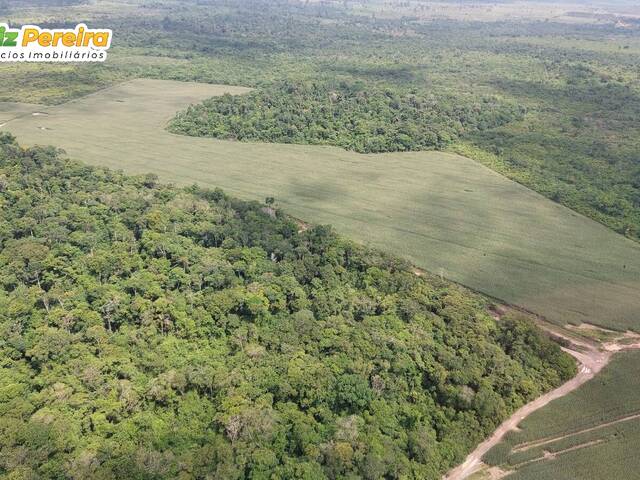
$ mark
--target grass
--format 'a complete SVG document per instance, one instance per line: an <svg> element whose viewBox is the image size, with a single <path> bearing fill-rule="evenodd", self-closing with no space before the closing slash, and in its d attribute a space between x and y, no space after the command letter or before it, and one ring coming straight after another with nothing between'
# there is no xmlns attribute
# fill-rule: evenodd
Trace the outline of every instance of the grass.
<svg viewBox="0 0 640 480"><path fill-rule="evenodd" d="M0 126L19 117L26 115L32 115L32 113L37 112L39 108L39 106L33 104L15 103L2 103L0 109Z"/></svg>
<svg viewBox="0 0 640 480"><path fill-rule="evenodd" d="M635 448L640 442L640 418L633 418L606 426L610 422L640 413L640 398L637 394L640 389L640 351L619 354L596 378L567 396L553 402L524 420L520 425L521 431L512 433L500 444L488 453L484 460L491 465L499 465L506 470L516 470L509 478L514 480L545 479L560 480L582 478L593 480L616 478L632 478L640 468L640 461ZM526 451L512 451L520 444L548 439L544 445L535 445ZM541 459L547 451L547 459Z"/></svg>
<svg viewBox="0 0 640 480"><path fill-rule="evenodd" d="M220 187L239 197L261 200L272 195L290 214L317 223L330 223L345 235L404 256L419 266L497 298L533 311L559 324L585 322L609 328L640 330L637 314L640 309L640 246L603 226L549 200L462 156L438 152L362 155L331 147L242 143L171 135L163 129L177 110L208 97L226 92L241 94L246 88L152 80L136 80L54 107L37 107L50 115L33 117L29 114L8 123L3 129L14 133L23 144L51 144L66 150L70 156L91 163L138 173L152 172L178 184L200 184ZM14 104L1 104L0 118L19 107Z"/></svg>

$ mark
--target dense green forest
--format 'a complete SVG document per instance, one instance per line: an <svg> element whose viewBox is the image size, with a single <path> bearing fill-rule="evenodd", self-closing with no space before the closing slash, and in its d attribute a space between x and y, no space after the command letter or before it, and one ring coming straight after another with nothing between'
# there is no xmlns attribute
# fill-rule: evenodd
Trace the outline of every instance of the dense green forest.
<svg viewBox="0 0 640 480"><path fill-rule="evenodd" d="M236 200L217 190L160 185L153 175L133 177L64 159L53 147L22 148L6 133L0 135L0 474L3 478L188 479L303 479L408 478L435 479L457 462L512 410L575 374L574 361L526 321L512 316L497 322L487 313L487 299L439 279L418 276L403 262L338 237L326 226L303 230L269 201L264 205Z"/></svg>
<svg viewBox="0 0 640 480"><path fill-rule="evenodd" d="M463 133L481 131L497 127L522 118L524 112L516 106L502 103L490 97L468 99L458 96L419 96L416 91L403 94L393 89L379 90L367 86L364 82L335 84L281 82L246 96L230 96L215 97L199 105L190 107L175 118L168 128L175 133L238 140L257 140L271 142L336 145L362 153L372 153L434 149L443 149L459 138Z"/></svg>

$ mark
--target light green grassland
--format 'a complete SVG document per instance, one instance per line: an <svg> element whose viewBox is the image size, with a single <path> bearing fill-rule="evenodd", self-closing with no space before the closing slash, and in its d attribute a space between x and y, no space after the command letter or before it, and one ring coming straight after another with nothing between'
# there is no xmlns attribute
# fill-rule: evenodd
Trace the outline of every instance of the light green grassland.
<svg viewBox="0 0 640 480"><path fill-rule="evenodd" d="M508 478L512 480L562 480L585 479L594 480L639 478L640 458L637 454L637 447L640 443L640 418L633 417L640 412L640 352L636 351L619 355L594 379L569 395L555 401L530 416L520 424L521 431L509 434L503 442L492 449L485 457L485 461L493 465L499 465L506 470L516 470ZM515 452L511 449L527 442L538 442L546 439L545 445L535 446L525 451Z"/></svg>
<svg viewBox="0 0 640 480"><path fill-rule="evenodd" d="M0 106L0 125L4 126L4 124L24 115L30 115L33 113L37 113L42 107L37 105L33 105L21 103L2 103Z"/></svg>
<svg viewBox="0 0 640 480"><path fill-rule="evenodd" d="M242 198L261 200L270 195L291 214L314 223L330 223L343 234L407 258L419 266L490 295L539 313L557 323L584 322L620 329L640 329L640 245L525 188L464 157L445 153L427 152L363 155L332 147L243 143L171 135L163 129L170 118L184 106L224 92L241 95L247 88L151 80L136 80L55 107L37 107L48 116L23 115L2 127L16 135L21 144L50 144L65 149L71 157L94 164L137 173L157 172L161 179L183 184L218 186ZM0 118L23 108L14 104L0 104Z"/></svg>

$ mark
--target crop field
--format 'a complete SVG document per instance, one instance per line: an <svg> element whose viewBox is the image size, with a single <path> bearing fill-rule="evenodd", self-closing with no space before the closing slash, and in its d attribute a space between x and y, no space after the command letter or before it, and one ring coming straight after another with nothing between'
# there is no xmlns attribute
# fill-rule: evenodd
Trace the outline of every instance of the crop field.
<svg viewBox="0 0 640 480"><path fill-rule="evenodd" d="M0 104L0 118L5 118L3 129L12 132L22 144L50 144L64 149L73 158L97 165L121 169L133 173L157 173L161 179L183 185L195 183L220 187L241 198L261 200L270 195L291 214L313 223L329 223L342 233L360 241L402 255L416 265L513 304L520 305L558 323L589 323L611 328L640 330L640 246L599 224L553 202L467 158L447 153L428 152L363 155L332 147L244 143L171 135L164 128L171 117L185 106L222 93L243 94L247 88L152 80L136 80L57 106Z"/></svg>
<svg viewBox="0 0 640 480"><path fill-rule="evenodd" d="M5 126L3 125L22 116L27 115L32 115L33 113L37 113L40 107L37 105L33 105L21 103L2 103L2 107L0 107L0 126Z"/></svg>
<svg viewBox="0 0 640 480"><path fill-rule="evenodd" d="M640 442L640 399L637 394L640 389L640 352L636 351L619 355L594 379L572 393L553 402L543 409L534 413L520 424L521 431L510 433L503 442L492 449L484 458L485 462L507 471L515 471L507 478L515 480L545 479L562 480L585 478L594 480L618 478L636 478L640 465L636 447Z"/></svg>

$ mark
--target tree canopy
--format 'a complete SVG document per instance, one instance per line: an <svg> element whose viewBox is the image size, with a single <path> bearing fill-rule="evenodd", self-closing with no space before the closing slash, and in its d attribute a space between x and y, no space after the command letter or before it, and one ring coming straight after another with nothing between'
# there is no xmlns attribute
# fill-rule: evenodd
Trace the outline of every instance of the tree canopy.
<svg viewBox="0 0 640 480"><path fill-rule="evenodd" d="M438 478L514 409L571 376L576 368L571 359L527 322L515 317L497 322L486 312L486 299L437 278L416 276L404 262L345 240L323 225L303 231L270 201L270 206L236 200L215 189L177 188L159 183L153 175L133 177L63 159L53 147L21 149L8 134L0 134L0 475L5 478L256 479Z"/></svg>
<svg viewBox="0 0 640 480"><path fill-rule="evenodd" d="M445 148L466 132L484 131L523 117L524 110L493 97L454 97L446 94L426 95L415 90L404 92L389 88L381 89L364 82L292 82L284 81L244 96L227 95L212 98L177 115L171 123L170 130L176 133L239 140L257 140L270 142L335 145L362 153L374 153Z"/></svg>

